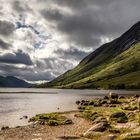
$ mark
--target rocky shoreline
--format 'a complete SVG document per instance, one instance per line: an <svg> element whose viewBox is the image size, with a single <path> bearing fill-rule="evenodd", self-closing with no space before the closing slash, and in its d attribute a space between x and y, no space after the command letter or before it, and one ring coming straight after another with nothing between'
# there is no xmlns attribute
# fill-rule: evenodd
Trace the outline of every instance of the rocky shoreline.
<svg viewBox="0 0 140 140"><path fill-rule="evenodd" d="M78 110L76 111L65 112L59 113L39 114L31 118L29 118L29 122L33 122L31 125L13 128L6 127L5 125L0 132L0 140L91 140L89 139L96 140L140 140L140 105L139 96L137 95L129 97L121 96L117 94L113 93L109 93L109 95L104 97L105 98L100 98L88 100L76 101L77 106ZM27 115L26 118L27 120Z"/></svg>

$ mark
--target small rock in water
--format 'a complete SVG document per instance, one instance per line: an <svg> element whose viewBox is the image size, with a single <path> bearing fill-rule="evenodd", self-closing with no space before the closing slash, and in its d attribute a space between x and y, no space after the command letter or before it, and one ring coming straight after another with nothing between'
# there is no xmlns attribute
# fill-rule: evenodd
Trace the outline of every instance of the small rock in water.
<svg viewBox="0 0 140 140"><path fill-rule="evenodd" d="M3 130L9 129L9 126L4 126L0 129Z"/></svg>
<svg viewBox="0 0 140 140"><path fill-rule="evenodd" d="M22 117L26 119L29 117L25 115L25 116Z"/></svg>
<svg viewBox="0 0 140 140"><path fill-rule="evenodd" d="M76 101L76 104L79 105L80 103L80 101Z"/></svg>
<svg viewBox="0 0 140 140"><path fill-rule="evenodd" d="M21 116L20 120L24 119L28 119L28 116L26 115L22 117Z"/></svg>

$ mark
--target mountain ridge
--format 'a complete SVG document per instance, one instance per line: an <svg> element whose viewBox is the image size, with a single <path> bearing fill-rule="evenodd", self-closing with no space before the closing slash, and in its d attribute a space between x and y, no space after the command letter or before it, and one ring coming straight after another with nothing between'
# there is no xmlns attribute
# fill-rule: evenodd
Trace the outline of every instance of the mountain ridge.
<svg viewBox="0 0 140 140"><path fill-rule="evenodd" d="M0 87L29 87L33 84L31 84L21 79L17 78L13 76L9 76L3 77L5 76L0 76Z"/></svg>
<svg viewBox="0 0 140 140"><path fill-rule="evenodd" d="M140 38L140 22L138 22L134 25L127 31L122 35L116 39L110 42L103 45L90 54L81 61L78 66L77 66L73 69L61 75L55 79L50 82L40 86L45 87L49 87L68 88L107 88L106 86L99 86L98 82L95 80L91 78L89 78L91 82L88 80L84 83L84 86L81 82L83 78L84 79L93 75L97 75L102 69L106 63L108 64L114 62L114 58L120 57L118 56L122 54L123 54L124 56L126 51L132 48L137 44L137 46L139 46ZM125 62L128 66L132 63L129 62L129 63ZM138 48L140 47L136 47L138 51L138 53L140 52ZM97 79L101 82L99 79L103 79L101 77ZM108 89L110 87L112 86L108 85ZM92 86L86 86L87 84L90 85ZM134 50L132 49L131 51L133 52ZM127 60L126 57L124 61ZM120 68L122 67L120 63ZM127 56L130 57L131 59L131 56ZM92 83L90 84L87 83Z"/></svg>

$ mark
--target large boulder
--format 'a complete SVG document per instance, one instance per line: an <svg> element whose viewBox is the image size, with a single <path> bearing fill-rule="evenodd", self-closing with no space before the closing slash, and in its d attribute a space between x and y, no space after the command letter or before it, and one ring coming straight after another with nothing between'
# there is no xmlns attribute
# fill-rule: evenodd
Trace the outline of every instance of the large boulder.
<svg viewBox="0 0 140 140"><path fill-rule="evenodd" d="M119 95L118 97L118 94L110 92L109 94L109 98L114 99L118 99Z"/></svg>
<svg viewBox="0 0 140 140"><path fill-rule="evenodd" d="M113 113L110 117L110 120L116 121L118 123L127 123L128 122L128 118L126 114L123 112L117 112Z"/></svg>
<svg viewBox="0 0 140 140"><path fill-rule="evenodd" d="M106 129L107 131L107 129L109 126L110 125L106 122L101 122L97 124L96 124L93 126L82 135L87 138L91 138L98 135L102 135L102 131L103 133Z"/></svg>
<svg viewBox="0 0 140 140"><path fill-rule="evenodd" d="M91 127L87 132L93 131L98 132L103 132L108 128L109 124L106 122L102 122L98 123Z"/></svg>
<svg viewBox="0 0 140 140"><path fill-rule="evenodd" d="M110 117L111 118L117 118L126 116L127 115L123 112L117 112L113 113Z"/></svg>

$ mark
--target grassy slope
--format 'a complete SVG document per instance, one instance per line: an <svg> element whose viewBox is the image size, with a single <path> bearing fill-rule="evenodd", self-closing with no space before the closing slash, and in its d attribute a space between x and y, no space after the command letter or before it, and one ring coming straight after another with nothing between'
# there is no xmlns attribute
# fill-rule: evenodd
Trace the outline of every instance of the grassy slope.
<svg viewBox="0 0 140 140"><path fill-rule="evenodd" d="M136 44L126 51L117 56L118 57L113 58L105 63L86 72L82 73L80 74L82 75L78 75L80 69L84 68L82 67L84 66L80 65L71 71L62 76L62 78L64 78L63 82L60 76L59 78L60 82L58 80L56 86L54 81L54 83L55 87L72 88L117 88L139 88L140 86L140 43L138 43ZM72 81L73 76L74 76L76 80L77 77L77 81L75 82ZM85 77L86 75L86 78L82 78L82 76Z"/></svg>

